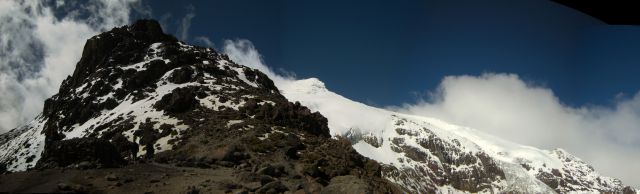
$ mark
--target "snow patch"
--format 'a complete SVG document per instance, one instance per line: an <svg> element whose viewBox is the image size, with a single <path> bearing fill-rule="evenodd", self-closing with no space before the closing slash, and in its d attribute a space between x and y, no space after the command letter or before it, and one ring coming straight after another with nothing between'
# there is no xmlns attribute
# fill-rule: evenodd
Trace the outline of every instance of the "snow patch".
<svg viewBox="0 0 640 194"><path fill-rule="evenodd" d="M244 122L244 120L229 120L226 125L227 128L231 127L230 126Z"/></svg>
<svg viewBox="0 0 640 194"><path fill-rule="evenodd" d="M21 134L1 145L0 146L0 163L7 164L7 171L24 171L33 167L41 157L41 155L44 149L45 136L42 131L47 120L41 116L38 117L22 127L14 129L23 131Z"/></svg>

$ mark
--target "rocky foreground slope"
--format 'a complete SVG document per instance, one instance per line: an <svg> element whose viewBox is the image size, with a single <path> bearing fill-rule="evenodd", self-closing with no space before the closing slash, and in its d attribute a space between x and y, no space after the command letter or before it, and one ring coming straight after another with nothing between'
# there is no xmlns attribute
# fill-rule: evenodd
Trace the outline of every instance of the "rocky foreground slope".
<svg viewBox="0 0 640 194"><path fill-rule="evenodd" d="M0 192L90 192L94 193L151 192L159 193L198 192L315 193L319 192L398 193L399 189L380 176L382 168L377 162L359 155L347 141L330 137L326 118L297 103L292 103L282 96L269 78L259 71L236 64L222 54L210 49L186 45L163 33L157 21L141 20L132 25L114 29L91 38L87 42L73 75L64 80L58 94L46 100L42 114L28 124L0 136L0 162L7 174L0 176Z"/></svg>
<svg viewBox="0 0 640 194"><path fill-rule="evenodd" d="M560 149L549 151L511 143L469 128L452 125L435 119L401 114L351 101L330 91L318 79L290 80L275 86L271 79L261 72L235 63L226 56L211 49L187 45L164 33L156 21L142 20L132 25L114 29L89 39L73 74L64 81L58 93L46 101L42 114L31 122L0 136L0 172L0 192L75 192L110 193L419 193L636 193L634 189L625 186L617 179L601 176L588 164Z"/></svg>

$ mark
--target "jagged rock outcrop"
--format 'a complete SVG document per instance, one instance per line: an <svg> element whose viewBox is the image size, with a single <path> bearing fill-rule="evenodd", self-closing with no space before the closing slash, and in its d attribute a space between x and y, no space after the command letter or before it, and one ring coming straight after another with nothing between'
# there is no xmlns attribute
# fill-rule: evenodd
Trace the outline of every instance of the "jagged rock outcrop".
<svg viewBox="0 0 640 194"><path fill-rule="evenodd" d="M101 168L126 168L137 165L163 165L171 168L194 168L229 176L184 189L191 191L207 191L216 188L231 191L265 193L296 192L320 192L334 181L334 177L352 177L360 190L369 193L393 193L402 190L381 177L382 168L378 163L358 154L347 140L331 139L326 118L297 103L289 102L267 76L257 70L236 64L225 55L208 48L186 45L170 35L164 34L158 23L152 20L141 20L130 26L119 27L88 39L73 75L64 80L57 94L46 100L42 115L31 123L2 137L4 153L0 153L0 163L5 164L10 172L36 168L49 173L53 169L83 170L89 173L109 173ZM81 186L83 192L99 191L116 192L107 188ZM15 143L30 145L33 149L11 146ZM57 189L73 190L69 183ZM123 181L117 187L128 187ZM4 176L22 176L18 173ZM117 182L118 178L108 178ZM149 180L153 184L159 181Z"/></svg>

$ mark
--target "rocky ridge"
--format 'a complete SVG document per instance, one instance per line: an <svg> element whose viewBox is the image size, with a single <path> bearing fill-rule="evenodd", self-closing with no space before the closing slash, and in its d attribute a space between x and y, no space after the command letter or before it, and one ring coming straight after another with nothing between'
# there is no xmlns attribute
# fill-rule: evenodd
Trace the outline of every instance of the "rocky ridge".
<svg viewBox="0 0 640 194"><path fill-rule="evenodd" d="M57 191L94 192L117 192L119 188L160 188L174 185L171 189L192 192L318 193L334 193L352 189L360 193L396 193L402 190L381 177L382 168L378 163L358 154L347 140L330 138L326 117L297 103L290 102L282 95L267 76L257 70L236 64L225 55L208 48L187 45L164 33L157 22L150 20L141 20L132 25L116 28L88 39L73 75L64 80L58 94L46 100L42 114L28 124L0 136L0 162L7 172L28 171L21 173L11 173L0 176L0 188L13 188L10 192L53 192ZM227 176L214 178L200 185L184 182L176 183L148 180L161 173L169 173L186 169ZM52 172L60 176L34 182L50 182L56 179L69 181L50 187L41 188L31 184L39 184L30 181L12 182L12 177L34 180L37 176L48 177ZM71 176L79 176L84 173L108 176L105 180L118 182L108 186L93 179L61 178ZM150 176L139 175L135 181L120 181L114 173L123 173L119 169L131 169L129 175L142 171ZM146 172L147 167L158 171ZM136 187L129 185L137 181Z"/></svg>

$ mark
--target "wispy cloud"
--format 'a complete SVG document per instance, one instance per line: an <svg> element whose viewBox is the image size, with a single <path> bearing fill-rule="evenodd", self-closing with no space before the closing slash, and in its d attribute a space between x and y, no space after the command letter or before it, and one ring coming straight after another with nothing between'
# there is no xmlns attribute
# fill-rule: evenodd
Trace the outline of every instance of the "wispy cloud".
<svg viewBox="0 0 640 194"><path fill-rule="evenodd" d="M548 149L563 148L585 160L605 175L620 178L628 184L640 185L640 178L638 174L640 170L640 165L637 161L640 156L640 100L640 93L629 99L618 99L615 106L611 107L592 106L586 107L571 107L563 104L550 89L525 82L516 75L512 74L484 74L480 76L449 76L444 78L437 90L431 92L428 99L423 99L416 103L389 108L396 111L438 118L453 123L478 129L514 142Z"/></svg>
<svg viewBox="0 0 640 194"><path fill-rule="evenodd" d="M46 1L25 0L21 1L0 1L0 132L5 132L31 119L42 110L44 100L52 95L57 91L62 80L72 72L79 58L86 39L102 31L128 23L131 9L137 6L137 0L93 0L81 5L75 1ZM56 11L66 13L62 16L55 15Z"/></svg>
<svg viewBox="0 0 640 194"><path fill-rule="evenodd" d="M202 45L210 48L214 48L215 45L214 44L208 37L203 36L199 36L194 38L196 42L201 44Z"/></svg>
<svg viewBox="0 0 640 194"><path fill-rule="evenodd" d="M170 12L166 12L168 13L165 13L161 16L160 17L159 22L162 28L165 29L169 29L169 26L171 18L173 17L171 13Z"/></svg>
<svg viewBox="0 0 640 194"><path fill-rule="evenodd" d="M189 29L191 25L191 20L196 16L195 13L195 7L192 5L190 5L186 7L187 12L185 16L183 17L181 21L177 32L180 39L180 40L185 41L187 41L189 34Z"/></svg>
<svg viewBox="0 0 640 194"><path fill-rule="evenodd" d="M250 40L242 39L238 39L236 40L225 40L223 48L223 53L227 54L231 60L239 64L247 66L252 68L257 69L264 73L271 78L278 87L279 87L292 81L295 81L295 74L281 70L283 73L279 74L275 72L263 62L262 56L257 50Z"/></svg>

